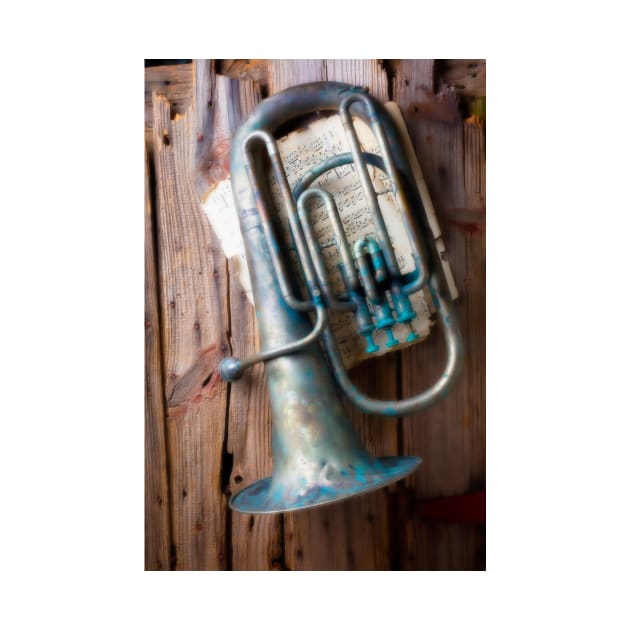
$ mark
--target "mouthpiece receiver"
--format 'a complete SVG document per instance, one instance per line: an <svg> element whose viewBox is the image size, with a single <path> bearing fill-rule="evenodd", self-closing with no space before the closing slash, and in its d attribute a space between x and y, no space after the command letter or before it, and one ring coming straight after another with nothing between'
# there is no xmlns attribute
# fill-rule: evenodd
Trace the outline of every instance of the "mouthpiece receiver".
<svg viewBox="0 0 630 630"><path fill-rule="evenodd" d="M232 382L240 379L243 374L243 367L240 360L234 357L223 358L219 364L219 371L221 378L225 381Z"/></svg>

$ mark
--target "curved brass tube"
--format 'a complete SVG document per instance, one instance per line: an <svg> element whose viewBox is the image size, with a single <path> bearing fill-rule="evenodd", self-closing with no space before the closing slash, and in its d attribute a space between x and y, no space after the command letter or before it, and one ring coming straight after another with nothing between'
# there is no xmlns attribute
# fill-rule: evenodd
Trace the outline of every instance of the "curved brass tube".
<svg viewBox="0 0 630 630"><path fill-rule="evenodd" d="M329 307L338 310L357 310L356 303L334 297L325 276L324 266L308 222L306 201L316 195L323 199L339 241L346 282L353 291L357 290L356 272L350 262L349 246L338 235L340 221L334 202L327 192L307 187L327 170L351 162L355 164L373 216L387 271L395 293L409 295L420 290L428 281L447 344L447 363L441 376L435 384L424 392L403 401L379 401L365 396L350 382L328 325L323 327L323 340L335 379L344 392L362 411L391 417L416 413L437 401L446 393L461 371L462 355L462 339L448 295L440 290L440 265L429 276L426 249L418 238L408 197L413 177L397 133L384 109L361 89L335 83L314 83L287 90L264 101L237 134L233 146L244 146L243 154L235 150L231 164L232 184L244 234L261 227L275 277L268 284L279 286L282 303L287 306L281 317L276 298L271 309L273 315L257 319L262 326L264 348L270 340L272 347L238 363L241 369L236 369L233 359L223 364L225 376L239 377L243 369L259 361L268 361L313 343L319 336L306 329L308 319L303 317L298 325L297 311L317 311L317 330L322 322L317 303L323 295ZM305 174L292 193L272 134L276 128L291 118L314 110L338 109L351 147L351 153L334 156ZM252 151L253 141L261 141L265 147L288 214L294 241L300 257L311 299L303 300L294 297L289 277L280 256L280 248L273 230L272 221L257 184L256 164ZM366 161L384 170L389 177L400 206L416 264L415 272L404 277L400 273L379 205L366 168ZM369 123L381 147L382 157L362 153L349 109L355 102L363 106L354 113ZM368 298L373 304L382 301L376 283L384 279L382 273L374 278L367 276L362 280ZM249 263L256 288L256 277L263 268L258 257ZM415 204L421 206L418 193L411 190ZM265 291L263 303L268 305L271 296ZM278 323L275 328L266 325L270 318ZM258 245L246 248L249 257ZM364 250L360 243L355 245L357 251Z"/></svg>

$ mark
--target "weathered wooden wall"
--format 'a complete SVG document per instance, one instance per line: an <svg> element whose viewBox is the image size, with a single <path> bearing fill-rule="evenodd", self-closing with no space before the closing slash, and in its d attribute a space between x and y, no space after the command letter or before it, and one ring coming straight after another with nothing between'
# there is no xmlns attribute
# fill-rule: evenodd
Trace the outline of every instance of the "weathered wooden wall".
<svg viewBox="0 0 630 630"><path fill-rule="evenodd" d="M485 565L485 525L429 519L421 501L485 490L485 140L483 120L475 115L479 98L485 96L485 65L482 61L276 60L203 60L190 64L147 69L145 92L148 167L146 217L146 563L147 570L280 569L302 570L483 569ZM231 386L217 378L216 364L228 352L243 356L254 350L257 340L253 311L237 281L233 262L226 260L199 204L209 189L227 175L230 137L244 117L264 95L302 82L329 79L364 85L382 102L394 98L401 107L438 212L461 295L457 306L466 346L466 364L463 379L448 398L420 416L396 420L369 417L348 408L365 445L373 454L420 454L425 462L412 477L391 487L338 504L286 515L252 516L231 512L226 506L230 494L271 473L270 420L262 365ZM438 334L429 341L356 368L353 379L374 396L397 397L417 391L441 369L443 352Z"/></svg>

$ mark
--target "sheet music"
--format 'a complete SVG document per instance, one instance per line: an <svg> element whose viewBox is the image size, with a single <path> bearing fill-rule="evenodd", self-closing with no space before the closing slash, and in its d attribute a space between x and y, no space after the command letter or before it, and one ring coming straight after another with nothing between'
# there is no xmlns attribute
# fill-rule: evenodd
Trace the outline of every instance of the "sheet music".
<svg viewBox="0 0 630 630"><path fill-rule="evenodd" d="M291 189L307 171L327 158L339 153L351 152L340 117L334 115L314 122L307 127L278 140L278 146ZM339 211L349 245L363 237L377 237L374 222L355 165L347 165L327 171L311 185L329 191L333 197ZM409 345L405 340L410 331L405 324L395 324L393 328L394 336L401 342L391 350L384 345L387 339L385 331L374 331L373 340L379 347L379 351L371 354L365 353L366 339L358 332L352 312L330 312L331 325L347 368L373 356ZM368 164L368 169L389 234L397 261L402 274L411 272L414 267L409 239L399 215L400 211L392 194L387 175ZM338 293L343 293L345 288L337 266L341 261L328 213L320 200L314 200L309 203L311 225L327 267L332 287ZM429 309L423 291L409 297L417 316L410 324L421 340L429 334L431 322ZM381 151L368 125L356 117L354 124L363 151L380 155ZM284 242L291 244L287 227ZM277 206L282 208L279 196L276 192Z"/></svg>
<svg viewBox="0 0 630 630"><path fill-rule="evenodd" d="M277 144L291 189L308 170L330 156L351 151L339 115L333 115L319 120L278 140ZM349 368L368 358L416 343L429 335L432 323L428 295L419 292L409 296L417 316L411 323L411 327L421 339L410 342L405 342L410 330L406 324L394 324L393 333L400 343L391 349L384 346L387 339L385 331L374 331L373 338L379 349L376 353L365 353L366 339L359 333L352 312L330 312L331 325L339 346L345 367ZM374 223L354 165L347 165L327 171L313 183L312 187L324 188L332 195L338 208L350 248L357 239L376 235ZM239 257L240 279L251 300L251 292L242 240L227 179L211 193L204 204L204 208L215 230L222 241L226 255ZM368 165L368 169L400 269L403 274L412 271L414 267L409 239L399 215L400 211L392 194L388 177L378 169ZM330 283L336 293L342 293L346 290L337 266L341 261L335 237L326 211L320 199L309 202L311 224L329 273ZM359 119L354 119L355 127L363 151L378 154L382 153L369 127ZM295 268L299 268L290 238L286 216L281 213L285 218L284 240ZM278 209L282 207L277 185L272 181L272 188Z"/></svg>
<svg viewBox="0 0 630 630"><path fill-rule="evenodd" d="M231 183L229 178L220 182L210 193L202 204L204 210L216 235L221 242L221 246L226 257L234 261L238 270L239 281L248 298L249 302L253 305L254 303L244 246L237 213L234 202Z"/></svg>

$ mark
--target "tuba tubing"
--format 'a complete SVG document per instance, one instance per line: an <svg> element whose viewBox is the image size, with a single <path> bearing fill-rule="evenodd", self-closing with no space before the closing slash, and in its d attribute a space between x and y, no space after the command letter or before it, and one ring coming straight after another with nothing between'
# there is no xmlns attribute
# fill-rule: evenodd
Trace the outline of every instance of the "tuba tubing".
<svg viewBox="0 0 630 630"><path fill-rule="evenodd" d="M462 368L462 341L449 296L442 291L442 273L432 237L426 247L417 238L411 206L421 208L420 197L396 131L386 111L363 90L340 83L322 82L292 87L261 102L235 135L231 159L232 189L242 231L255 304L261 351L248 358L225 357L218 366L221 376L229 382L240 378L246 368L260 361L265 361L272 421L273 475L248 486L230 498L230 508L247 513L276 513L316 507L384 487L412 473L422 461L416 456L374 457L364 449L338 395L338 388L363 412L395 417L420 411L444 396ZM427 390L402 402L370 399L350 382L328 321L327 308L352 311L368 343L368 353L374 346L370 335L376 324L389 333L389 346L397 343L390 333L395 320L387 299L376 290L386 277L399 322L409 322L415 315L406 296L428 286L444 331L447 350L446 366L440 378ZM327 169L355 161L363 187L370 185L364 163L356 161L360 148L350 117L350 106L356 101L363 103L356 112L370 124L381 147L382 157L364 153L363 158L388 174L410 239L416 270L411 274L400 273L377 201L371 199L376 236L358 240L351 249L342 233L342 223L330 193L309 186ZM339 110L353 152L332 157L306 174L291 191L272 135L289 120L317 110ZM295 296L280 253L281 248L273 227L268 190L262 191L258 183L263 166L252 145L263 143L288 214L289 225L309 293L307 300ZM307 199L321 197L340 245L342 277L349 293L344 297L335 296L329 286L323 261L310 227ZM423 233L430 235L424 214L420 212ZM312 324L309 313L316 314Z"/></svg>
<svg viewBox="0 0 630 630"><path fill-rule="evenodd" d="M408 233L420 251L423 247L416 239L418 229L430 236L424 212L411 213L410 206L423 207L405 151L388 113L378 102L367 95L365 89L334 82L317 82L293 87L272 96L260 103L234 137L230 168L234 198L244 239L261 341L261 352L243 360L230 357L221 361L220 372L225 381L240 378L244 369L260 361L267 362L268 377L272 360L311 348L318 338L322 339L336 383L355 406L365 413L393 417L414 414L430 406L445 396L461 372L463 360L462 338L450 296L443 290L444 280L433 237L424 238L432 264L430 273L422 258L416 261L420 270L416 279L401 289L409 294L419 290L426 281L438 314L446 345L446 360L444 369L432 386L417 395L401 401L380 400L369 397L353 385L344 367L333 334L327 325L325 312L321 305L295 300L290 295L289 282L279 262L279 245L271 226L265 201L252 187L254 165L246 150L252 140L270 138L276 130L290 120L315 111L340 110L353 153L335 156L306 174L292 193L297 199L325 170L352 162L356 164L365 190L373 191L364 163L357 159L360 149L351 123L349 109L352 103L360 100L367 104L367 108L357 108L355 113L371 126L383 150L384 168L392 181L403 209L402 216ZM277 178L285 178L276 149L267 146ZM382 217L378 212L374 218L380 232L386 231ZM386 246L385 252L389 268L393 265L393 251ZM317 320L314 329L307 314L308 310L316 310ZM285 192L285 203L296 205ZM372 208L378 208L378 202L372 197ZM313 188L308 192L323 192Z"/></svg>

